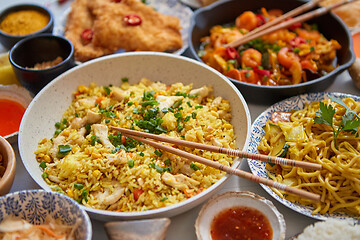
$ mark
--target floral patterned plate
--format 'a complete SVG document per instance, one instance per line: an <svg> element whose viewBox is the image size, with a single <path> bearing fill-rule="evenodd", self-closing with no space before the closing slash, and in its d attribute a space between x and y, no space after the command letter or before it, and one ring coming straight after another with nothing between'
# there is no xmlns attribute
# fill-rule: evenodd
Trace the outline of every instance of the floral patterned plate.
<svg viewBox="0 0 360 240"><path fill-rule="evenodd" d="M357 101L360 101L360 97L348 94L340 93L332 93L321 92L317 93L312 93L295 96L284 100L277 103L273 105L266 110L260 115L257 118L254 122L251 128L250 140L248 141L247 151L253 153L258 153L257 148L260 142L261 138L265 133L262 128L267 120L270 120L271 114L275 111L285 111L302 109L304 107L304 103L308 103L325 99L329 95L334 96L339 98L343 98L350 97ZM265 191L267 191L271 196L284 205L297 212L307 216L315 219L324 220L328 218L334 218L347 219L360 224L360 220L352 218L351 216L344 213L322 214L312 214L313 209L311 207L291 202L287 200L280 197L267 186L261 184ZM249 159L247 160L252 173L261 177L268 178L268 177L264 162Z"/></svg>
<svg viewBox="0 0 360 240"><path fill-rule="evenodd" d="M75 201L64 195L56 192L49 192L42 190L28 190L8 194L0 198L0 222L2 222L7 216L18 217L25 220L30 223L38 225L43 224L47 218L59 219L62 224L71 226L74 225L79 218L81 221L74 233L75 239L82 240L91 240L92 234L92 228L90 220L86 212Z"/></svg>

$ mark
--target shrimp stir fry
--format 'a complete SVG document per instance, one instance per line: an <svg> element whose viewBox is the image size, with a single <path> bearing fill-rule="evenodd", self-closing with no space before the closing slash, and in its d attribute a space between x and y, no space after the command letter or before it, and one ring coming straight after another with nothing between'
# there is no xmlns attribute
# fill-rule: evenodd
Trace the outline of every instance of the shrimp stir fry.
<svg viewBox="0 0 360 240"><path fill-rule="evenodd" d="M238 47L237 49L223 46L241 37L250 31L281 15L282 11L277 9L267 10L263 7L258 14L250 11L246 11L236 18L235 22L225 25L217 25L211 28L210 35L201 39L201 45L198 55L206 64L214 68L225 75L236 80L259 85L275 86L297 84L325 75L335 69L336 65L336 51L341 48L340 44L335 40L328 40L317 30L317 26L304 23L297 23L286 29L282 29L258 38Z"/></svg>

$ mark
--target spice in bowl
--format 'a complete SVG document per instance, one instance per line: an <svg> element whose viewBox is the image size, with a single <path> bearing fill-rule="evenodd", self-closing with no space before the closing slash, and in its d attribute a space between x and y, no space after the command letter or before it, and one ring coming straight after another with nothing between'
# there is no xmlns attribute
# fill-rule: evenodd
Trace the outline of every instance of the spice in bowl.
<svg viewBox="0 0 360 240"><path fill-rule="evenodd" d="M26 35L38 31L46 26L50 20L49 16L48 16L41 12L34 10L21 10L19 11L11 12L6 16L0 24L0 30L8 34L15 35Z"/></svg>
<svg viewBox="0 0 360 240"><path fill-rule="evenodd" d="M59 64L63 61L63 58L59 56L54 59L55 60L45 61L40 63L36 63L33 68L31 68L29 69L38 70L50 68Z"/></svg>

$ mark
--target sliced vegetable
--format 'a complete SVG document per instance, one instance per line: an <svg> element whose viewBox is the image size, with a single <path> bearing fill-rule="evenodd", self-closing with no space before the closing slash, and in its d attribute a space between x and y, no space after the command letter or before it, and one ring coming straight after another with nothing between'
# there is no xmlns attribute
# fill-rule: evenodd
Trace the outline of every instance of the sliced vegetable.
<svg viewBox="0 0 360 240"><path fill-rule="evenodd" d="M139 199L140 195L144 193L144 190L140 188L135 188L133 192L134 200L137 201Z"/></svg>
<svg viewBox="0 0 360 240"><path fill-rule="evenodd" d="M142 22L142 21L141 17L136 14L130 14L124 17L124 21L127 25L132 26L136 26L141 24Z"/></svg>

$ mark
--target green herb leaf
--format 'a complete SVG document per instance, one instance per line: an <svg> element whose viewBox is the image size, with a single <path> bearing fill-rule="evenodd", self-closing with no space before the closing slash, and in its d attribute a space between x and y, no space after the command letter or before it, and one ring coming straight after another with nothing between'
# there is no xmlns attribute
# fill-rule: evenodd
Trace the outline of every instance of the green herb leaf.
<svg viewBox="0 0 360 240"><path fill-rule="evenodd" d="M111 93L111 89L109 87L105 86L104 89L107 95L109 95Z"/></svg>
<svg viewBox="0 0 360 240"><path fill-rule="evenodd" d="M47 166L45 161L43 161L38 165L43 169L45 169Z"/></svg>
<svg viewBox="0 0 360 240"><path fill-rule="evenodd" d="M196 171L202 169L200 167L193 163L191 163L190 166L190 168Z"/></svg>
<svg viewBox="0 0 360 240"><path fill-rule="evenodd" d="M133 168L134 166L134 159L130 159L129 158L128 163L129 168Z"/></svg>
<svg viewBox="0 0 360 240"><path fill-rule="evenodd" d="M84 185L83 184L79 184L75 183L74 186L75 189L79 189L79 190L83 189Z"/></svg>

